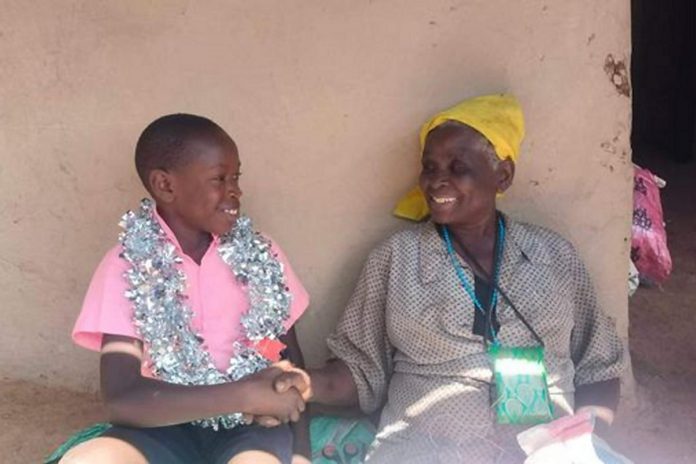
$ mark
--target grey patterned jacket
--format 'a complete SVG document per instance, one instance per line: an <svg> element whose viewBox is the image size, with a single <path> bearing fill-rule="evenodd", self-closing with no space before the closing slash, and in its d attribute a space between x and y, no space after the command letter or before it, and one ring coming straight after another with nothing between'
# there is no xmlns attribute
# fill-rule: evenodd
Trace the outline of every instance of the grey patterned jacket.
<svg viewBox="0 0 696 464"><path fill-rule="evenodd" d="M351 299L328 345L333 355L347 363L358 389L361 410L369 413L383 407L378 435L369 455L369 462L491 462L516 461L519 457L514 437L520 427L497 425L490 404L491 369L481 336L472 333L474 304L461 286L434 224L428 222L394 234L370 253ZM505 215L506 235L499 274L499 285L544 341L549 388L557 415L572 413L575 386L620 377L624 364L623 345L617 336L613 322L599 309L590 278L574 247L557 233L541 227L518 222ZM496 308L500 329L497 337L504 346L535 346L535 339L502 298ZM462 259L466 275L473 283L473 272Z"/></svg>

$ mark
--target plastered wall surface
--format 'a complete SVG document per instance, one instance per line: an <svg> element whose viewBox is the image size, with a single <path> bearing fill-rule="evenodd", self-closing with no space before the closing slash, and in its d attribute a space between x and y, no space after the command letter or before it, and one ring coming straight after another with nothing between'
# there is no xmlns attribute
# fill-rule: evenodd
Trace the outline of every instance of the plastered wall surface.
<svg viewBox="0 0 696 464"><path fill-rule="evenodd" d="M308 359L316 364L326 356L324 341L346 303L367 252L403 223L388 214L396 199L410 188L418 170L417 127L433 112L479 93L509 91L519 95L527 115L527 134L514 186L500 206L516 217L552 227L576 243L595 280L603 306L616 319L622 336L627 332L626 280L631 207L630 106L618 63L629 66L629 2L616 0L554 1L461 0L211 1L0 1L0 315L0 376L88 390L97 385L97 356L72 346L69 334L91 274L104 252L116 243L118 217L144 195L132 165L133 148L140 131L155 117L170 112L191 112L209 116L226 128L239 144L243 165L243 207L285 250L311 294L313 303L297 329Z"/></svg>

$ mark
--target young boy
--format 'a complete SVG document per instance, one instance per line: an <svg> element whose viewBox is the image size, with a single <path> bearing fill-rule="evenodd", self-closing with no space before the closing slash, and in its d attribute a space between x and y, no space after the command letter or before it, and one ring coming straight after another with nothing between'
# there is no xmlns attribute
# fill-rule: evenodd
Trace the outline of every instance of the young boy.
<svg viewBox="0 0 696 464"><path fill-rule="evenodd" d="M135 156L137 172L154 203L144 199L140 210L123 216L120 244L108 252L94 274L73 333L75 344L101 352L100 373L102 394L112 427L102 436L75 447L62 459L61 463L290 463L294 441L288 422L297 422L305 403L296 390L277 394L271 384L280 371L291 366L286 361L267 368L285 346L275 338L281 336L292 361L301 364L302 360L292 325L308 306L308 296L280 249L251 228L248 218L240 218L240 161L235 143L216 123L202 117L180 113L159 118L148 126L138 140ZM270 429L244 424L244 416L277 416L286 424ZM306 424L296 430L295 449L306 456L309 450Z"/></svg>

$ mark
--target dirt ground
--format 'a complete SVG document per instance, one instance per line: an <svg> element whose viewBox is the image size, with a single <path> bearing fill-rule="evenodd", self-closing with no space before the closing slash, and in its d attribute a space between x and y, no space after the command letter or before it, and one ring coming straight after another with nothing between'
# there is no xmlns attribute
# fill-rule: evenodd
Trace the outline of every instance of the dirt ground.
<svg viewBox="0 0 696 464"><path fill-rule="evenodd" d="M609 442L637 464L683 464L696 462L696 387L696 315L696 242L693 235L696 231L696 167L696 162L690 166L653 164L648 166L668 181L668 187L662 193L671 251L674 263L674 273L663 287L640 288L630 303L630 347L637 386L635 404L623 404ZM4 450L0 462L7 464L39 463L52 449L77 429L100 420L102 416L96 395L67 391L3 378L0 382L0 427L0 449Z"/></svg>
<svg viewBox="0 0 696 464"><path fill-rule="evenodd" d="M0 399L0 422L2 429L0 436L0 447L3 451L0 462L4 464L38 464L70 435L81 428L101 420L102 415L97 395L80 393L63 389L49 388L25 382L3 380L0 384L2 395Z"/></svg>
<svg viewBox="0 0 696 464"><path fill-rule="evenodd" d="M696 181L696 161L688 165L666 163L653 156L645 156L642 164L667 181L667 186L662 192L663 207L674 271L669 280L661 287L640 287L630 301L630 314L629 341L634 373L637 383L637 402L626 414L620 415L615 432L616 438L613 444L637 463L696 463L696 350Z"/></svg>

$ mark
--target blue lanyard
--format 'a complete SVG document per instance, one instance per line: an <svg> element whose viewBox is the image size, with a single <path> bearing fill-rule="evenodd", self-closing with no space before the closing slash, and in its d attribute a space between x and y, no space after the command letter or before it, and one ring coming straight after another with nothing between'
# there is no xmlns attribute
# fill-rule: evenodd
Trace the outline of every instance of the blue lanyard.
<svg viewBox="0 0 696 464"><path fill-rule="evenodd" d="M471 283L468 281L464 270L456 256L447 226L443 226L443 235L445 242L447 251L458 278L462 286L473 302L476 309L486 316L486 311L476 296L475 291ZM490 311L496 306L498 299L497 282L505 237L505 227L502 218L498 217L498 235L496 245L494 252L495 260L495 266L492 285L493 289L489 309ZM491 337L494 345L499 344L492 323L490 327Z"/></svg>

